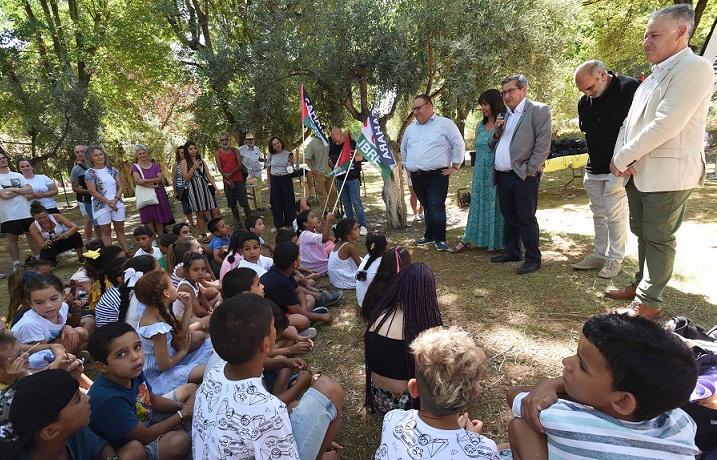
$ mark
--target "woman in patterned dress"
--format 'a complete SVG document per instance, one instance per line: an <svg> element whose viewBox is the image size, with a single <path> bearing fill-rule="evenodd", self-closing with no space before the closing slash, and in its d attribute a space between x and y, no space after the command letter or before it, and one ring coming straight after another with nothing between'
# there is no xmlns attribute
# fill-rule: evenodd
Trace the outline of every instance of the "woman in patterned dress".
<svg viewBox="0 0 717 460"><path fill-rule="evenodd" d="M452 252L458 253L474 246L491 250L496 250L504 247L505 240L504 219L501 213L496 195L496 188L493 177L495 151L489 148L488 142L493 133L495 120L497 115L505 112L505 106L498 90L491 89L482 93L479 97L479 102L483 115L483 119L476 128L476 159L473 171L473 180L469 212L464 235Z"/></svg>
<svg viewBox="0 0 717 460"><path fill-rule="evenodd" d="M207 222L215 217L220 217L220 214L215 196L216 186L213 176L209 172L208 167L201 158L196 144L192 141L188 141L184 147L184 159L180 165L186 188L188 191L188 196L190 207L195 213L196 217L196 225L202 234L207 234Z"/></svg>

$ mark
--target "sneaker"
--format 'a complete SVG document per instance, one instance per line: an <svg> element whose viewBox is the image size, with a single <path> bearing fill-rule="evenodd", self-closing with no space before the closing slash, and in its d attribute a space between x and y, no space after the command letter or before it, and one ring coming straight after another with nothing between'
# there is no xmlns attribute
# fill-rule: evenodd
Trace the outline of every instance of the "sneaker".
<svg viewBox="0 0 717 460"><path fill-rule="evenodd" d="M430 239L424 237L417 240L415 242L416 245L423 245L428 244L434 242L434 240Z"/></svg>
<svg viewBox="0 0 717 460"><path fill-rule="evenodd" d="M17 261L13 261L12 270L13 272L17 271L21 269L22 265L20 261L16 260Z"/></svg>
<svg viewBox="0 0 717 460"><path fill-rule="evenodd" d="M436 249L441 252L446 251L448 250L448 246L446 242L440 241L436 241L435 244Z"/></svg>
<svg viewBox="0 0 717 460"><path fill-rule="evenodd" d="M601 269L605 266L606 262L606 258L591 254L586 257L581 261L577 263L572 265L572 268L578 270L590 270Z"/></svg>
<svg viewBox="0 0 717 460"><path fill-rule="evenodd" d="M270 231L271 233L275 233L277 232L277 228L276 227L272 227Z"/></svg>
<svg viewBox="0 0 717 460"><path fill-rule="evenodd" d="M360 229L360 235L362 236L366 236L368 232L368 230L365 226L361 226Z"/></svg>
<svg viewBox="0 0 717 460"><path fill-rule="evenodd" d="M310 327L305 330L301 332L299 332L299 336L304 337L311 339L315 338L317 334L317 330L314 327Z"/></svg>
<svg viewBox="0 0 717 460"><path fill-rule="evenodd" d="M423 220L423 215L421 214L415 214L413 218L413 222L422 222Z"/></svg>
<svg viewBox="0 0 717 460"><path fill-rule="evenodd" d="M598 274L599 277L607 279L612 278L616 276L620 273L621 269L621 262L618 260L613 258L609 258L605 263L603 267Z"/></svg>
<svg viewBox="0 0 717 460"><path fill-rule="evenodd" d="M4 273L0 273L0 280L3 279L4 279L8 276Z"/></svg>
<svg viewBox="0 0 717 460"><path fill-rule="evenodd" d="M312 311L317 314L324 314L329 313L329 310L325 307L321 306L319 307L315 307Z"/></svg>

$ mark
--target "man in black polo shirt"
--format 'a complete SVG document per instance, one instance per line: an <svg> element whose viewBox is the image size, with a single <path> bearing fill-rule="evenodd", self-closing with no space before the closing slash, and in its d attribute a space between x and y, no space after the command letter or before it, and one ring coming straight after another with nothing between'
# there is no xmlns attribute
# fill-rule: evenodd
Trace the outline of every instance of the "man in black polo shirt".
<svg viewBox="0 0 717 460"><path fill-rule="evenodd" d="M354 158L354 161L347 173L336 176L336 186L337 190L341 190L340 198L347 218L356 219L360 227L360 235L365 236L368 232L365 214L360 195L360 181L363 157L357 153ZM331 132L331 141L329 147L329 157L333 165L335 165L342 150L346 138L340 128L334 127ZM356 143L352 138L350 141L350 147L352 154L356 147ZM346 181L342 191L342 184Z"/></svg>
<svg viewBox="0 0 717 460"><path fill-rule="evenodd" d="M578 66L575 72L575 82L578 89L584 94L578 104L580 128L585 134L589 157L584 182L593 215L595 232L593 253L571 267L580 270L600 269L598 276L605 278L612 278L620 272L627 238L628 214L628 206L625 188L626 178L610 174L610 164L620 128L629 111L634 94L640 82L630 77L617 75L607 70L601 61L589 60Z"/></svg>

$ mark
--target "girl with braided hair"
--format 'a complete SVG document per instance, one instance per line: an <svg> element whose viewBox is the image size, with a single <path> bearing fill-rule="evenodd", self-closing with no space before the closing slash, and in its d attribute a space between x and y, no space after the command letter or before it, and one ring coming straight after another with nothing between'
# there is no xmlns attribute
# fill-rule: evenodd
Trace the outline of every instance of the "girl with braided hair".
<svg viewBox="0 0 717 460"><path fill-rule="evenodd" d="M146 306L137 329L145 353L144 372L146 380L151 384L154 392L161 395L169 393L176 388L187 383L201 383L206 364L212 352L211 342L205 339L197 349L192 349L192 333L189 329L188 321L192 315L186 315L182 322L178 321L172 312L171 304L179 298L187 307L191 308L191 296L185 292L178 293L167 274L161 271L154 271L143 276L135 286L135 294L138 300Z"/></svg>
<svg viewBox="0 0 717 460"><path fill-rule="evenodd" d="M362 301L360 311L360 316L366 321L370 320L372 311L382 298L398 273L413 263L410 251L406 248L401 246L397 246L387 250L377 263L378 267L372 281L369 283Z"/></svg>
<svg viewBox="0 0 717 460"><path fill-rule="evenodd" d="M419 408L419 401L411 398L407 390L407 382L414 377L415 363L409 348L410 343L424 330L443 325L437 299L434 274L426 263L414 263L400 271L373 310L364 337L366 374L365 406L372 411L387 412L394 409L402 409Z"/></svg>

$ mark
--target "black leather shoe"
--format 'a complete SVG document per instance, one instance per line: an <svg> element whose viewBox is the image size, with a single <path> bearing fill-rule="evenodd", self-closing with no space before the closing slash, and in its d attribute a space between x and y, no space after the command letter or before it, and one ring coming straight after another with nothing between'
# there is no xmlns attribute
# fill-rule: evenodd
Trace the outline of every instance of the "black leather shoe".
<svg viewBox="0 0 717 460"><path fill-rule="evenodd" d="M490 262L495 263L500 263L515 262L522 261L522 257L517 257L504 255L500 255L498 256L494 256L490 258Z"/></svg>
<svg viewBox="0 0 717 460"><path fill-rule="evenodd" d="M530 262L526 261L517 269L517 273L520 274L525 274L534 272L541 268L541 263L539 262Z"/></svg>

